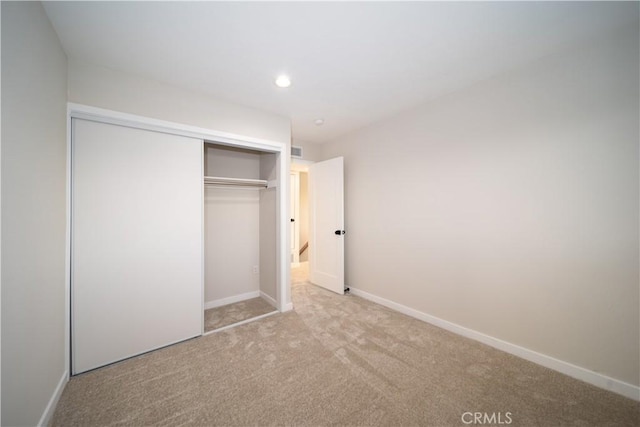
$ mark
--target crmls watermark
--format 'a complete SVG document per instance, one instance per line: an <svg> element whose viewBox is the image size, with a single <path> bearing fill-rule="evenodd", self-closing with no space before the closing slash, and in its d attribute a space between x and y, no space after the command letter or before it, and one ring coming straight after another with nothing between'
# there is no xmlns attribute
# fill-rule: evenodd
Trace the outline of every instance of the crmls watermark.
<svg viewBox="0 0 640 427"><path fill-rule="evenodd" d="M461 417L462 422L468 425L472 424L477 425L507 425L512 423L512 412L495 412L491 413L481 412L464 412Z"/></svg>

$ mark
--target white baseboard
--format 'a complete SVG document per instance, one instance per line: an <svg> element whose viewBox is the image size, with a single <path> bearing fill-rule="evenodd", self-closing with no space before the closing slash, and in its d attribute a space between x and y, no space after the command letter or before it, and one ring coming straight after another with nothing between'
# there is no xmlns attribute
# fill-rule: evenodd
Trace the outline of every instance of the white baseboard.
<svg viewBox="0 0 640 427"><path fill-rule="evenodd" d="M277 308L277 301L273 298L264 292L262 291L260 291L260 297L262 297L264 299L271 305L275 308Z"/></svg>
<svg viewBox="0 0 640 427"><path fill-rule="evenodd" d="M260 297L260 291L253 291L233 296L211 301L205 302L204 306L205 310L208 309L222 306L254 298Z"/></svg>
<svg viewBox="0 0 640 427"><path fill-rule="evenodd" d="M65 370L49 401L37 425L45 427L49 425L52 419L59 400L69 379L69 372Z"/></svg>
<svg viewBox="0 0 640 427"><path fill-rule="evenodd" d="M392 309L399 312L457 334L477 341L569 376L593 385L613 392L640 402L640 387L600 374L572 364L502 340L490 336L405 306L358 289L351 287L350 292L355 295Z"/></svg>
<svg viewBox="0 0 640 427"><path fill-rule="evenodd" d="M294 307L292 302L285 304L283 312L285 312L293 310Z"/></svg>

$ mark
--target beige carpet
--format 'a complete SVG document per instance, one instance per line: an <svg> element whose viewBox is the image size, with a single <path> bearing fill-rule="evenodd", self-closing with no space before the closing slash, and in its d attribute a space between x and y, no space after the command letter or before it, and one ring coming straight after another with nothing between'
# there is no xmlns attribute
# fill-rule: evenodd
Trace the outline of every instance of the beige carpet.
<svg viewBox="0 0 640 427"><path fill-rule="evenodd" d="M354 296L339 296L301 281L304 272L296 271L292 293L295 311L270 317L176 345L72 378L64 391L53 420L55 426L144 425L195 425L202 426L297 425L464 426L461 418L465 412L485 412L513 425L562 426L638 426L640 422L640 404L410 318Z"/></svg>
<svg viewBox="0 0 640 427"><path fill-rule="evenodd" d="M255 298L223 306L205 310L205 332L211 331L272 312L277 311L275 308L262 298Z"/></svg>

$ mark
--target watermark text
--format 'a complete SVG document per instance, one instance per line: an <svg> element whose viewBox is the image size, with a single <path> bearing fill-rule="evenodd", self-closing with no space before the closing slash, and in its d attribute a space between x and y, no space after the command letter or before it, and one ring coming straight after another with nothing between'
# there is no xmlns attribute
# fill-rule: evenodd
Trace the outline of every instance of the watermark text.
<svg viewBox="0 0 640 427"><path fill-rule="evenodd" d="M512 423L512 412L494 412L490 413L484 412L464 412L461 417L462 423L469 425L508 425Z"/></svg>

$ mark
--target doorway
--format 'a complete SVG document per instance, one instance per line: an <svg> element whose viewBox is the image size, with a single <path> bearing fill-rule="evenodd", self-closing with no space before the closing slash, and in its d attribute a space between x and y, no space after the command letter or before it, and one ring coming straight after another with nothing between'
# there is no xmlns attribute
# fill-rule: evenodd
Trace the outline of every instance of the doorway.
<svg viewBox="0 0 640 427"><path fill-rule="evenodd" d="M292 226L292 236L291 243L294 255L291 256L292 268L300 265L300 256L307 252L309 282L339 294L344 294L346 288L344 281L344 236L346 232L344 228L344 157L338 157L315 163L311 162L298 163L292 162L291 176L293 193L291 197L292 202L290 212L302 217L301 211L307 217L298 219L302 226L306 222L306 227ZM300 185L301 172L306 172L306 185ZM300 200L306 199L305 208L300 208ZM306 236L300 237L300 232L306 229ZM291 224L295 224L297 219L292 217ZM301 186L304 193L301 198Z"/></svg>
<svg viewBox="0 0 640 427"><path fill-rule="evenodd" d="M295 281L308 281L309 236L309 209L308 186L308 167L314 162L292 159L290 172L291 182L291 207L290 205L291 219L290 223L291 229L291 259L292 279L295 275Z"/></svg>

